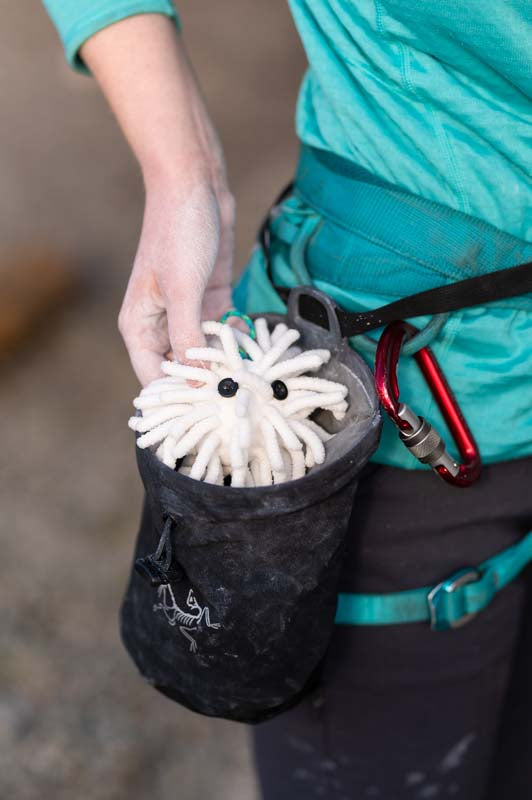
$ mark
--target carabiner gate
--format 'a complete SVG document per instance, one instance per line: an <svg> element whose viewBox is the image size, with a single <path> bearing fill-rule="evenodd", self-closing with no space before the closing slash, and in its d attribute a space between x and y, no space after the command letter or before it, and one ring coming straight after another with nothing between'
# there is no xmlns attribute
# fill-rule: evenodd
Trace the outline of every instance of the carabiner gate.
<svg viewBox="0 0 532 800"><path fill-rule="evenodd" d="M399 436L407 448L423 463L429 464L440 477L450 484L461 487L469 487L478 477L482 468L478 447L436 358L430 348L424 347L413 355L435 399L460 453L462 463L457 463L448 452L441 436L429 422L420 417L408 406L399 400L399 388L397 378L397 367L402 346L405 340L410 338L419 330L405 321L396 321L388 325L381 336L378 344L375 363L375 385L382 406L398 428Z"/></svg>

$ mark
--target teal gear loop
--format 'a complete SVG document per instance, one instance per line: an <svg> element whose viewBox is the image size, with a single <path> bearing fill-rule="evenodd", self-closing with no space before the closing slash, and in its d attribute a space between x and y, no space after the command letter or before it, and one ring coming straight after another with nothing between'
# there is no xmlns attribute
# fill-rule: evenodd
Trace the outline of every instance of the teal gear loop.
<svg viewBox="0 0 532 800"><path fill-rule="evenodd" d="M236 317L241 319L248 325L249 335L251 339L256 340L256 333L254 323L250 316L236 309L230 309L222 315L219 322L224 323L231 317ZM243 348L239 347L239 352L242 358L247 359L251 359L248 353L243 350Z"/></svg>
<svg viewBox="0 0 532 800"><path fill-rule="evenodd" d="M307 211L299 234L294 240L290 249L290 262L296 278L300 285L309 285L313 282L306 267L306 249L312 237L316 232L321 222L321 216ZM450 315L446 313L434 315L428 324L403 345L401 356L411 356L428 345L439 336ZM373 357L375 356L377 348L377 341L366 334L362 334L350 338L350 343L353 348ZM281 207L284 212L289 211L294 213L295 209L287 207L286 201Z"/></svg>
<svg viewBox="0 0 532 800"><path fill-rule="evenodd" d="M532 560L532 530L517 543L491 557L478 566L462 568L433 587L427 586L416 589L384 594L339 594L335 624L372 626L424 622L430 622L432 630L439 631L460 627L489 605L497 593L504 588L519 575Z"/></svg>

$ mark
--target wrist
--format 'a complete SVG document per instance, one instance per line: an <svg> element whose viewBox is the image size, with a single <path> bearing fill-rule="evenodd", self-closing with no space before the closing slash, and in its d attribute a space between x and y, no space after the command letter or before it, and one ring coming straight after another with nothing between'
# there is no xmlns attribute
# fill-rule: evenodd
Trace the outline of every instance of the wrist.
<svg viewBox="0 0 532 800"><path fill-rule="evenodd" d="M178 154L153 154L140 164L146 193L162 193L179 186L186 189L209 182L211 170L207 161L201 152L190 150L182 151Z"/></svg>

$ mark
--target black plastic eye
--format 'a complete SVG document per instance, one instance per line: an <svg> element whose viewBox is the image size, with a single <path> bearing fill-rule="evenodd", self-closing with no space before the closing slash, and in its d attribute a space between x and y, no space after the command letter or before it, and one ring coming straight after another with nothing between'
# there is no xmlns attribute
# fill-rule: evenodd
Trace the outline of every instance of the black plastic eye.
<svg viewBox="0 0 532 800"><path fill-rule="evenodd" d="M239 384L230 378L224 378L219 382L218 387L218 391L220 395L227 398L236 395L239 388Z"/></svg>
<svg viewBox="0 0 532 800"><path fill-rule="evenodd" d="M271 385L273 391L274 397L278 400L283 400L287 398L288 394L288 389L286 385L283 381L279 380L274 380Z"/></svg>

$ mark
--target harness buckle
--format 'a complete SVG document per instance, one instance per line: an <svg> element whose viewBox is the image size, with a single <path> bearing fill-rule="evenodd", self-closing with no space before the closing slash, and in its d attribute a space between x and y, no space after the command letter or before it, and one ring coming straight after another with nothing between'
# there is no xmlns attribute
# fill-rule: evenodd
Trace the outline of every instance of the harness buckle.
<svg viewBox="0 0 532 800"><path fill-rule="evenodd" d="M430 625L432 630L437 631L460 628L477 616L478 612L468 612L465 607L465 594L459 591L465 586L476 582L481 579L483 573L476 567L467 567L459 570L451 576L438 584L428 593L427 598L430 614Z"/></svg>

